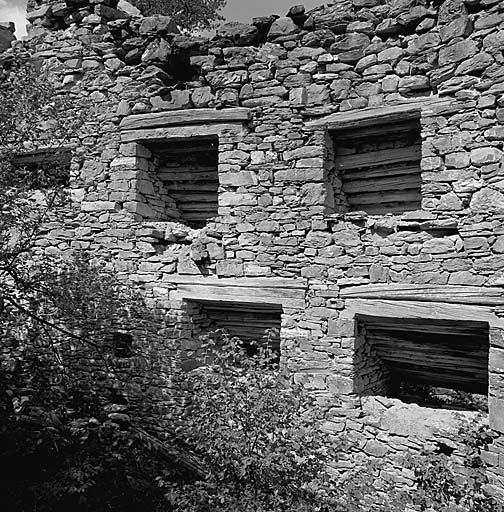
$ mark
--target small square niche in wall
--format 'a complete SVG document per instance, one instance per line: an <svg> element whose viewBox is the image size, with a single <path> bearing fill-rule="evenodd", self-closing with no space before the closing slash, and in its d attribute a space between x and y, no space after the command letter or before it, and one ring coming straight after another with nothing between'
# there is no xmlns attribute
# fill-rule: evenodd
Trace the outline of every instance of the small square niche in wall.
<svg viewBox="0 0 504 512"><path fill-rule="evenodd" d="M132 345L133 343L133 339L132 335L125 333L117 332L113 332L113 346L114 356L120 358L127 358L133 356L133 349Z"/></svg>
<svg viewBox="0 0 504 512"><path fill-rule="evenodd" d="M332 132L334 147L336 173L342 184L342 191L350 211L364 211L370 214L380 215L390 213L400 213L421 208L421 176L420 172L421 150L421 129L419 117L402 121L336 130Z"/></svg>

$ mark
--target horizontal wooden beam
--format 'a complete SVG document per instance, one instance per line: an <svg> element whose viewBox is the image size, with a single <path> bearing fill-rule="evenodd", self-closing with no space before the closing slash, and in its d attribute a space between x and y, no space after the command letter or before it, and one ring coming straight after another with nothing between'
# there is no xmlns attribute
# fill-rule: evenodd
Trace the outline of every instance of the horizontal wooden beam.
<svg viewBox="0 0 504 512"><path fill-rule="evenodd" d="M224 135L229 136L236 136L243 135L245 131L244 125L240 123L231 123L206 124L174 127L147 128L134 130L129 130L121 132L121 141L125 143L128 142L159 142L169 140L181 140L194 139L203 137Z"/></svg>
<svg viewBox="0 0 504 512"><path fill-rule="evenodd" d="M379 166L391 164L398 164L401 162L419 162L421 157L421 145L415 145L406 147L381 150L335 157L335 165L337 169L341 171L362 168L375 168ZM420 174L420 166L418 163L418 171ZM384 169L382 174L386 174L386 169Z"/></svg>
<svg viewBox="0 0 504 512"><path fill-rule="evenodd" d="M211 286L226 287L251 288L281 288L299 290L303 290L304 297L304 291L307 287L307 283L305 279L295 279L276 277L255 278L249 277L242 278L209 276L187 275L168 275L165 280L174 284L213 285Z"/></svg>
<svg viewBox="0 0 504 512"><path fill-rule="evenodd" d="M454 285L441 286L437 285L405 284L377 284L349 287L341 290L341 298L383 299L403 301L411 300L416 301L441 302L467 304L496 305L504 305L504 289L500 288Z"/></svg>
<svg viewBox="0 0 504 512"><path fill-rule="evenodd" d="M357 128L380 124L387 124L421 117L422 112L429 109L434 106L438 108L443 105L448 105L453 101L448 99L440 99L436 96L422 101L417 100L380 107L372 107L361 109L334 113L307 123L306 129L314 131L317 130L338 130L350 128Z"/></svg>
<svg viewBox="0 0 504 512"><path fill-rule="evenodd" d="M453 297L451 303L447 301L437 302L431 298L427 301L402 299L395 298L393 299L385 299L369 298L365 299L357 298L346 298L346 307L341 314L341 319L355 319L362 315L403 319L410 318L440 320L473 321L487 322L490 327L504 328L504 319L497 316L491 307L487 306L458 303L454 303ZM456 295L455 290L452 294Z"/></svg>
<svg viewBox="0 0 504 512"><path fill-rule="evenodd" d="M179 126L210 123L247 122L251 116L249 108L237 107L220 110L210 109L202 109L180 110L131 115L126 117L120 122L120 130L131 130L160 127L169 126Z"/></svg>

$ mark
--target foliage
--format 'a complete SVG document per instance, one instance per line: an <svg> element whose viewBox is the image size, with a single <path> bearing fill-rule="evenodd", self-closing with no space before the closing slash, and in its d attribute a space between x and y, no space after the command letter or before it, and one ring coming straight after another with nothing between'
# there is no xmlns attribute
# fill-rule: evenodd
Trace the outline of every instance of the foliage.
<svg viewBox="0 0 504 512"><path fill-rule="evenodd" d="M98 393L83 394L69 374L56 374L52 366L37 355L23 358L22 368L10 383L9 389L23 389L23 394L15 396L13 411L0 422L0 467L7 469L2 476L2 509L9 512L35 510L43 512L68 510L101 512L107 510L135 511L141 509L154 509L156 501L161 497L155 485L154 475L161 470L160 458L139 438L126 422L127 416L123 413L120 421L103 409ZM58 386L53 385L55 376L59 377ZM118 404L108 410L120 408Z"/></svg>
<svg viewBox="0 0 504 512"><path fill-rule="evenodd" d="M68 196L63 177L69 169L61 164L64 146L75 139L81 122L69 97L53 85L50 78L25 53L11 52L3 55L0 65L0 389L0 467L5 468L2 477L2 510L12 511L103 510L134 510L152 508L159 492L148 472L155 465L141 436L129 426L121 404L114 404L106 386L119 378L103 350L103 340L117 321L133 323L141 306L134 293L99 266L78 255L57 256L58 251L47 243L47 230L55 220L60 226ZM51 159L39 158L35 165L27 165L23 159L27 153L38 151L41 146L50 148Z"/></svg>
<svg viewBox="0 0 504 512"><path fill-rule="evenodd" d="M192 400L185 419L177 430L178 437L183 446L196 452L209 472L204 480L184 485L163 482L169 500L174 510L197 512L209 510L222 511L254 511L321 510L319 502L324 503L324 465L329 455L318 429L317 408L313 399L298 386L290 387L273 362L275 355L269 350L261 347L254 356L248 358L242 345L225 337L222 344L209 341L200 362L202 366L188 374L183 380L192 393Z"/></svg>
<svg viewBox="0 0 504 512"><path fill-rule="evenodd" d="M488 426L484 426L476 419L462 426L459 431L459 439L465 450L463 454L463 462L465 469L465 476L460 475L460 469L456 474L449 456L442 453L427 453L410 459L409 464L415 471L416 483L416 488L411 494L412 502L420 507L420 510L431 510L437 512L503 512L503 508L496 500L486 494L484 487L488 482L485 470L485 465L481 457L481 449L487 449L493 440L493 435Z"/></svg>
<svg viewBox="0 0 504 512"><path fill-rule="evenodd" d="M176 22L182 29L189 30L197 30L210 29L214 23L223 19L219 12L226 4L226 0L134 0L133 3L142 11L145 16L151 16L157 14L168 15L173 17Z"/></svg>

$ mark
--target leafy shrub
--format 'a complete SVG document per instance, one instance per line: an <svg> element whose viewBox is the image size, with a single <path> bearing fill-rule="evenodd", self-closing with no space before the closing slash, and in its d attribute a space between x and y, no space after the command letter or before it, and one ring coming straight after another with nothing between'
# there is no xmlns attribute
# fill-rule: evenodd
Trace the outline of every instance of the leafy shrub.
<svg viewBox="0 0 504 512"><path fill-rule="evenodd" d="M318 429L318 409L313 399L298 386L290 387L278 370L278 365L274 364L275 353L261 347L254 356L248 357L243 347L236 341L225 339L222 345L209 341L201 358L201 366L183 377L185 384L192 394L192 399L183 421L177 429L180 444L198 455L207 470L207 477L201 481L183 485L161 481L173 510L190 512L217 511L256 511L321 510L326 502L323 482L325 478L324 468L329 455Z"/></svg>

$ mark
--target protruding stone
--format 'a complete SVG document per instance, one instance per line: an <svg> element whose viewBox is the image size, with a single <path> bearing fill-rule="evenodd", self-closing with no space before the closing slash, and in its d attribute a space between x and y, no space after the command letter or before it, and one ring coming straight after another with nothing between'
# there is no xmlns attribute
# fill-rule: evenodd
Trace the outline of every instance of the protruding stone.
<svg viewBox="0 0 504 512"><path fill-rule="evenodd" d="M401 25L394 19L387 18L380 23L375 30L377 36L384 38L395 35L399 33L401 29Z"/></svg>
<svg viewBox="0 0 504 512"><path fill-rule="evenodd" d="M233 45L240 46L244 46L253 45L257 40L259 32L258 28L256 26L234 21L233 21L222 24L218 27L216 33L217 37L231 41Z"/></svg>
<svg viewBox="0 0 504 512"><path fill-rule="evenodd" d="M473 40L463 40L442 48L439 53L439 65L441 66L462 61L476 55L479 51L477 42Z"/></svg>
<svg viewBox="0 0 504 512"><path fill-rule="evenodd" d="M440 25L447 24L457 19L468 15L468 11L463 0L444 0L441 4L439 9L438 18L438 22Z"/></svg>
<svg viewBox="0 0 504 512"><path fill-rule="evenodd" d="M149 17L143 18L139 30L140 34L144 35L153 34L179 34L180 32L176 24L170 16L156 15Z"/></svg>
<svg viewBox="0 0 504 512"><path fill-rule="evenodd" d="M266 38L270 41L277 39L282 37L289 36L296 34L300 31L300 28L295 24L291 18L287 17L282 17L275 20L270 29Z"/></svg>
<svg viewBox="0 0 504 512"><path fill-rule="evenodd" d="M503 162L503 157L504 153L500 150L494 147L491 146L487 147L483 147L472 150L470 156L472 164L478 166L495 163Z"/></svg>
<svg viewBox="0 0 504 512"><path fill-rule="evenodd" d="M456 19L447 25L441 26L439 30L439 34L443 43L449 42L452 39L459 37L466 37L470 35L472 31L472 23L469 17L465 16Z"/></svg>
<svg viewBox="0 0 504 512"><path fill-rule="evenodd" d="M476 193L475 192L471 200L470 205L471 210L476 212L491 211L500 211L504 210L504 194L498 191L488 188L484 188Z"/></svg>

